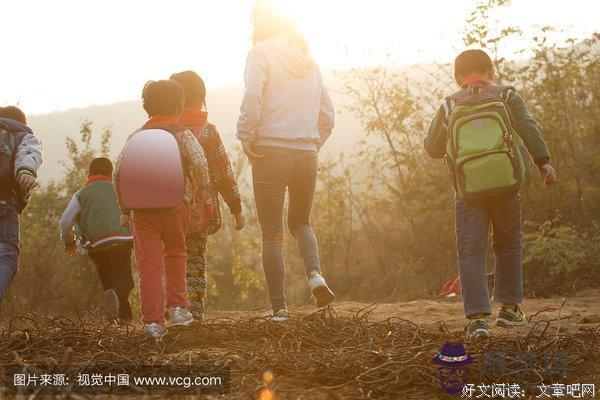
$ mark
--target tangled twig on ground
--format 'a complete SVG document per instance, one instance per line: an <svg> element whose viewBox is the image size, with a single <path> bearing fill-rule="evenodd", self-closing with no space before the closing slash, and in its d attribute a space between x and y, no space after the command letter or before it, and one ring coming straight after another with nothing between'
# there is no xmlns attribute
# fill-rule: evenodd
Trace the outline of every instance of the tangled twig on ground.
<svg viewBox="0 0 600 400"><path fill-rule="evenodd" d="M194 327L171 331L162 343L156 344L131 327L118 327L88 314L72 319L64 316L16 318L8 322L1 334L0 364L72 364L84 365L229 364L231 368L231 399L258 398L260 392L266 388L280 398L329 398L333 399L366 398L398 398L400 392L403 398L435 398L441 395L437 367L431 360L445 341L463 341L462 332L423 328L408 320L395 318L374 322L369 319L369 308L353 315L341 316L329 309L282 323L271 323L261 319L212 319ZM486 354L503 353L505 364L501 371L486 371L476 362L469 376L476 382L519 382L526 385L536 385L548 379L547 372L543 363L528 363L519 354L527 353L542 361L558 353L565 354L564 367L570 380L585 379L600 361L597 355L600 331L597 326L572 332L564 322L560 332L548 328L556 322L536 313L528 335L498 335L486 342L468 346L469 353L478 361ZM274 379L266 383L263 378L265 371L272 371Z"/></svg>

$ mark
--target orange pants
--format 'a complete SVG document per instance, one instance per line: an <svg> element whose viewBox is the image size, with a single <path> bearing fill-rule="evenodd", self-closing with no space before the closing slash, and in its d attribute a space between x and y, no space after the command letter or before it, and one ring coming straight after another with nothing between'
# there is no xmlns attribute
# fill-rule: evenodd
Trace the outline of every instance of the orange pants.
<svg viewBox="0 0 600 400"><path fill-rule="evenodd" d="M162 211L133 211L132 224L134 240L134 250L139 280L139 288L141 304L142 322L146 324L152 323L165 324L165 305L164 290L166 286L166 307L188 307L186 275L187 271L187 258L185 241L190 215L189 206L185 203L173 209Z"/></svg>

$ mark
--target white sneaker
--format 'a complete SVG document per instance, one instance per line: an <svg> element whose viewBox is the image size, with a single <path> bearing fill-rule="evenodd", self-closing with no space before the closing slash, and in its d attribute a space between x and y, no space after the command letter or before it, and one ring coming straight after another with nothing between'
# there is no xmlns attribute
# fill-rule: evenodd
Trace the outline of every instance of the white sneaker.
<svg viewBox="0 0 600 400"><path fill-rule="evenodd" d="M324 278L321 274L313 270L308 277L308 284L312 294L316 298L317 307L324 307L328 305L334 301L335 297L332 291L328 287Z"/></svg>
<svg viewBox="0 0 600 400"><path fill-rule="evenodd" d="M155 323L145 324L145 332L150 335L157 341L161 341L163 337L167 332L167 328L163 325L162 325Z"/></svg>
<svg viewBox="0 0 600 400"><path fill-rule="evenodd" d="M174 307L169 309L170 321L170 326L187 326L193 323L194 321L193 317L191 313L187 308L179 307Z"/></svg>
<svg viewBox="0 0 600 400"><path fill-rule="evenodd" d="M267 318L268 321L277 322L282 322L286 321L289 317L289 313L287 309L283 308L284 309L280 309L276 312L272 312L274 311L272 310L264 314L263 316Z"/></svg>

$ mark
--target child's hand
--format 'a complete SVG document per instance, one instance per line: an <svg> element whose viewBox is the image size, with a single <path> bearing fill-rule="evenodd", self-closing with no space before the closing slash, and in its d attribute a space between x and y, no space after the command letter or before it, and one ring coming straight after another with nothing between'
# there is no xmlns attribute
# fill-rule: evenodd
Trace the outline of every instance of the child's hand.
<svg viewBox="0 0 600 400"><path fill-rule="evenodd" d="M129 228L130 226L131 219L129 215L122 214L120 218L120 224L122 227Z"/></svg>
<svg viewBox="0 0 600 400"><path fill-rule="evenodd" d="M24 193L27 194L34 188L39 185L36 179L33 175L31 175L28 173L20 173L18 176L18 183Z"/></svg>
<svg viewBox="0 0 600 400"><path fill-rule="evenodd" d="M70 256L77 255L77 248L76 243L74 240L73 242L69 244L65 244L64 250L63 251L66 256Z"/></svg>
<svg viewBox="0 0 600 400"><path fill-rule="evenodd" d="M235 228L238 232L239 231L243 229L245 225L245 218L242 212L241 212L237 214L234 214L235 222Z"/></svg>
<svg viewBox="0 0 600 400"><path fill-rule="evenodd" d="M549 164L544 164L540 169L541 173L544 178L544 184L547 185L552 185L556 183L557 179L557 174L554 168Z"/></svg>

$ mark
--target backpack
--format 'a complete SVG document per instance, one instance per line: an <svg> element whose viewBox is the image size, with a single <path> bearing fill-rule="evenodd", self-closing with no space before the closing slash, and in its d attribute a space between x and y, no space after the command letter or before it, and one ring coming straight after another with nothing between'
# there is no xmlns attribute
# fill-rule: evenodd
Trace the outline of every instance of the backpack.
<svg viewBox="0 0 600 400"><path fill-rule="evenodd" d="M4 126L0 124L0 192L5 193L8 191L12 191L15 195L17 200L19 213L26 206L28 198L22 192L14 176L15 161L17 150L27 133L28 132L11 132Z"/></svg>
<svg viewBox="0 0 600 400"><path fill-rule="evenodd" d="M515 130L509 110L506 106L502 96L515 88L491 85L482 87L470 87L447 97L444 106L448 123L447 127L446 160L457 196L468 201L483 199L496 196L515 194L528 184L527 163L530 157L521 138Z"/></svg>
<svg viewBox="0 0 600 400"><path fill-rule="evenodd" d="M220 206L217 192L212 183L207 189L196 191L194 201L191 207L191 214L188 232L189 234L204 233L208 235L216 233L222 227L222 220L220 210ZM201 144L204 142L201 139L202 135L212 126L208 123L190 127L191 131ZM207 160L209 159L209 155L203 147Z"/></svg>
<svg viewBox="0 0 600 400"><path fill-rule="evenodd" d="M175 208L184 201L187 169L180 148L184 128L173 126L162 129L156 128L139 130L133 133L124 147L119 168L117 189L122 204L129 209L136 210L161 209Z"/></svg>

